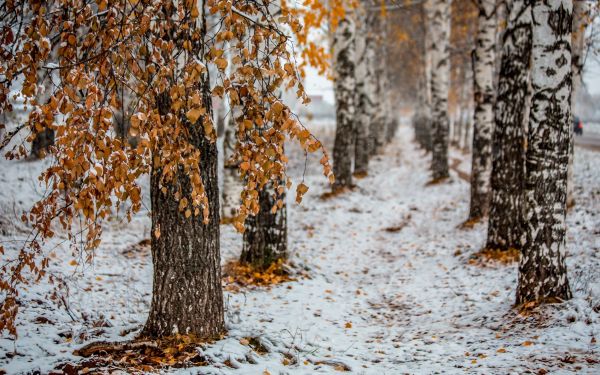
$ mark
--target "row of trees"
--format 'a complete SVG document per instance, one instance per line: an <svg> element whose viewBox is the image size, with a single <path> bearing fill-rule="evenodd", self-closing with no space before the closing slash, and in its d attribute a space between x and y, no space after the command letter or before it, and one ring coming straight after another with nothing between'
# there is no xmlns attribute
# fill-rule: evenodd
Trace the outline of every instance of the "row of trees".
<svg viewBox="0 0 600 375"><path fill-rule="evenodd" d="M237 204L235 211L228 208L227 215L238 230L245 233L241 261L262 270L287 255L286 192L292 185L286 174L285 141L296 140L305 152L323 151L324 175L333 181L332 167L319 141L297 119L280 97L283 90L295 90L300 101L309 101L300 80L303 66L296 65L292 42L299 42L307 61L322 61L325 51L306 41L306 34L319 25L303 20L310 8L290 8L285 1L206 0L194 1L143 0L127 2L106 0L72 0L50 1L4 1L0 6L0 55L0 107L2 114L11 114L16 100L22 100L29 113L25 122L9 125L0 146L10 160L27 157L28 145L46 132L53 133L53 142L42 151L53 163L39 178L48 187L45 196L23 217L34 229L22 248L1 248L0 289L2 295L0 328L16 335L15 320L20 304L18 296L27 280L46 279L49 260L44 246L60 226L74 243L83 235L81 249L89 262L100 242L103 220L120 210L129 218L142 207L140 176L149 175L152 229L151 248L154 271L151 309L141 335L148 337L162 337L180 333L202 338L218 337L224 330L219 233L220 218L217 158L217 130L213 120L213 100L224 102L228 137L226 166L229 183L239 185L236 198L228 187L226 201ZM296 188L298 203L308 188L302 183ZM23 141L17 135L28 133Z"/></svg>
<svg viewBox="0 0 600 375"><path fill-rule="evenodd" d="M573 144L572 139L572 96L581 79L585 27L591 18L588 1L478 0L477 30L472 62L474 107L472 147L471 197L468 224L487 217L488 229L486 249L494 251L520 250L519 282L516 303L565 300L571 297L565 263L565 220L568 201L569 171L572 167ZM422 146L432 151L432 172L434 180L448 177L448 117L446 100L448 96L448 39L450 0L425 1L428 22L425 52L426 67L423 72L427 85L413 122L417 139ZM426 118L431 107L431 119Z"/></svg>
<svg viewBox="0 0 600 375"><path fill-rule="evenodd" d="M370 157L381 151L383 146L390 141L398 125L398 121L393 112L393 98L389 93L393 90L390 85L390 72L387 66L388 57L387 46L389 36L390 20L386 13L386 8L377 2L367 0L357 4L355 8L347 7L344 15L333 27L333 43L332 41L334 86L336 106L336 131L333 152L333 170L337 180L333 186L334 192L353 187L353 176L359 178L366 176Z"/></svg>

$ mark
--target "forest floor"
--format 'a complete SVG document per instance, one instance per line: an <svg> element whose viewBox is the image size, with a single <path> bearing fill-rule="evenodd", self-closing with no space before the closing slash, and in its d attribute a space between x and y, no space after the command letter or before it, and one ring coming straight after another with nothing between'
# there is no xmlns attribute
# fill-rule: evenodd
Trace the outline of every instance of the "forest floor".
<svg viewBox="0 0 600 375"><path fill-rule="evenodd" d="M518 265L484 262L474 257L484 244L486 229L483 223L468 229L458 228L468 214L469 184L457 173L469 174L469 163L464 154L453 150L452 159L458 159L449 181L429 186L429 158L411 142L412 130L403 125L394 141L371 163L369 176L357 181L355 190L324 200L319 197L330 189L316 167L308 168L305 179L310 189L301 205L289 202L289 245L292 262L305 270L307 277L267 288L225 292L227 337L201 348L210 365L186 369L163 369L164 372L212 374L306 374L348 371L359 374L442 373L523 374L565 373L600 374L600 240L600 153L578 148L575 161L576 205L568 215L568 272L575 299L561 305L548 305L522 315L513 308ZM149 306L152 281L151 258L148 247L138 243L149 236L150 222L146 210L127 223L117 218L108 223L104 239L91 265L82 263L78 250L54 240L52 273L64 281L58 305L47 298L49 285L32 285L22 294L17 341L5 336L0 339L0 369L9 373L48 372L69 361L81 361L72 351L95 340L124 340L133 338L145 320ZM0 183L3 215L18 215L19 207L34 199L39 188L30 180L46 162L1 163ZM236 258L241 250L241 237L229 226L222 226L222 261ZM28 231L11 219L5 222L1 240L15 248ZM291 172L296 173L303 168L295 166Z"/></svg>

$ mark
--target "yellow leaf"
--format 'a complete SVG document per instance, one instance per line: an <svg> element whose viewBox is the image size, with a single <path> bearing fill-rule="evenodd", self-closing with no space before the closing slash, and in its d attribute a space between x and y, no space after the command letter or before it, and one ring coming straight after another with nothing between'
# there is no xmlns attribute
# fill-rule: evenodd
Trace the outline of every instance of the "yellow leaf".
<svg viewBox="0 0 600 375"><path fill-rule="evenodd" d="M308 185L307 187L304 183L300 183L297 188L297 192L301 194L305 194L308 190Z"/></svg>
<svg viewBox="0 0 600 375"><path fill-rule="evenodd" d="M352 323L350 322L346 322L345 324L345 328L347 329L352 328Z"/></svg>
<svg viewBox="0 0 600 375"><path fill-rule="evenodd" d="M72 260L68 263L72 266L77 266L78 264L79 263L75 260Z"/></svg>
<svg viewBox="0 0 600 375"><path fill-rule="evenodd" d="M219 58L215 60L215 64L216 64L219 70L223 70L227 67L228 63L226 59L220 58Z"/></svg>
<svg viewBox="0 0 600 375"><path fill-rule="evenodd" d="M192 123L196 123L200 116L201 116L204 114L204 110L199 108L195 108L190 110L186 113L186 115L187 119Z"/></svg>

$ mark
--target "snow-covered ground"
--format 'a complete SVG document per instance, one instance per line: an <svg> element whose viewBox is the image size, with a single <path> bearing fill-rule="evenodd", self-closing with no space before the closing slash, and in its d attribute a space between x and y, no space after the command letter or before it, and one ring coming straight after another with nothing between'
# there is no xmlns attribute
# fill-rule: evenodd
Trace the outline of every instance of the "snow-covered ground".
<svg viewBox="0 0 600 375"><path fill-rule="evenodd" d="M600 153L577 148L575 176L577 203L568 218L569 278L576 298L564 304L545 306L532 315L520 316L513 308L517 272L516 265L491 264L484 267L469 262L470 256L481 248L485 239L485 224L469 230L457 229L468 215L469 186L453 169L450 182L427 187L429 158L412 143L412 131L404 125L383 155L372 160L369 176L358 181L355 191L324 201L318 197L329 189L316 166L308 169L306 179L310 189L301 206L289 203L289 245L294 263L305 265L311 277L265 289L225 294L228 337L202 349L211 362L210 366L176 371L180 373L225 374L298 374L331 373L346 369L358 374L445 373L519 374L524 373L600 373L598 341L600 332ZM71 352L84 344L95 340L124 340L133 337L145 320L150 300L152 273L148 248L133 246L149 235L150 221L146 210L129 223L116 219L108 223L105 236L92 265L73 265L75 251L65 243L57 244L52 269L68 285L68 294L63 288L60 305L47 299L48 285L33 285L22 295L17 340L4 336L0 339L0 368L8 373L47 372L67 360L78 360ZM14 223L39 189L32 179L45 162L1 162L0 195L2 214ZM222 226L223 261L237 257L241 248L241 236L228 226ZM8 247L17 247L27 229L12 225L0 239ZM246 337L257 337L270 352L258 354L248 344ZM460 160L455 164L468 173L468 162ZM466 158L460 152L452 152L452 158ZM293 174L302 168L292 167Z"/></svg>

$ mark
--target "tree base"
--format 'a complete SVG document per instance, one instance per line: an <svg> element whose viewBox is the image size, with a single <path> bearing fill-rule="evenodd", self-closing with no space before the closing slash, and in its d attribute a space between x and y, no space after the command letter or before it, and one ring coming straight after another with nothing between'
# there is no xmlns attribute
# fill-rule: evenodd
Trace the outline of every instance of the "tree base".
<svg viewBox="0 0 600 375"><path fill-rule="evenodd" d="M333 187L331 192L327 192L322 194L320 197L321 200L327 200L333 198L351 191L357 186L355 185L351 185L350 187L342 186L335 186Z"/></svg>
<svg viewBox="0 0 600 375"><path fill-rule="evenodd" d="M483 220L483 217L476 217L474 218L470 218L465 221L458 226L459 229L467 230L465 229L471 229L473 228Z"/></svg>
<svg viewBox="0 0 600 375"><path fill-rule="evenodd" d="M213 342L206 340L200 340L190 335L177 335L155 340L140 338L123 342L110 342L104 341L94 342L74 351L74 355L91 359L76 364L68 363L60 365L56 369L67 373L81 373L87 371L94 370L100 373L108 372L112 369L125 369L129 372L153 372L167 368L183 368L209 365L208 359L197 349L203 344Z"/></svg>
<svg viewBox="0 0 600 375"><path fill-rule="evenodd" d="M368 176L368 172L366 171L358 171L353 173L353 177L357 179L362 179Z"/></svg>
<svg viewBox="0 0 600 375"><path fill-rule="evenodd" d="M516 304L515 307L521 315L529 315L538 307L543 305L552 304L560 304L567 301L558 297L548 297L540 300L524 302L519 304Z"/></svg>
<svg viewBox="0 0 600 375"><path fill-rule="evenodd" d="M471 256L469 260L469 264L484 265L491 263L498 263L507 265L516 263L519 261L521 254L520 250L515 248L511 248L504 250L500 249L496 249L484 248Z"/></svg>
<svg viewBox="0 0 600 375"><path fill-rule="evenodd" d="M451 181L451 180L449 176L443 176L445 177L434 178L425 184L425 186L431 186L438 185Z"/></svg>

